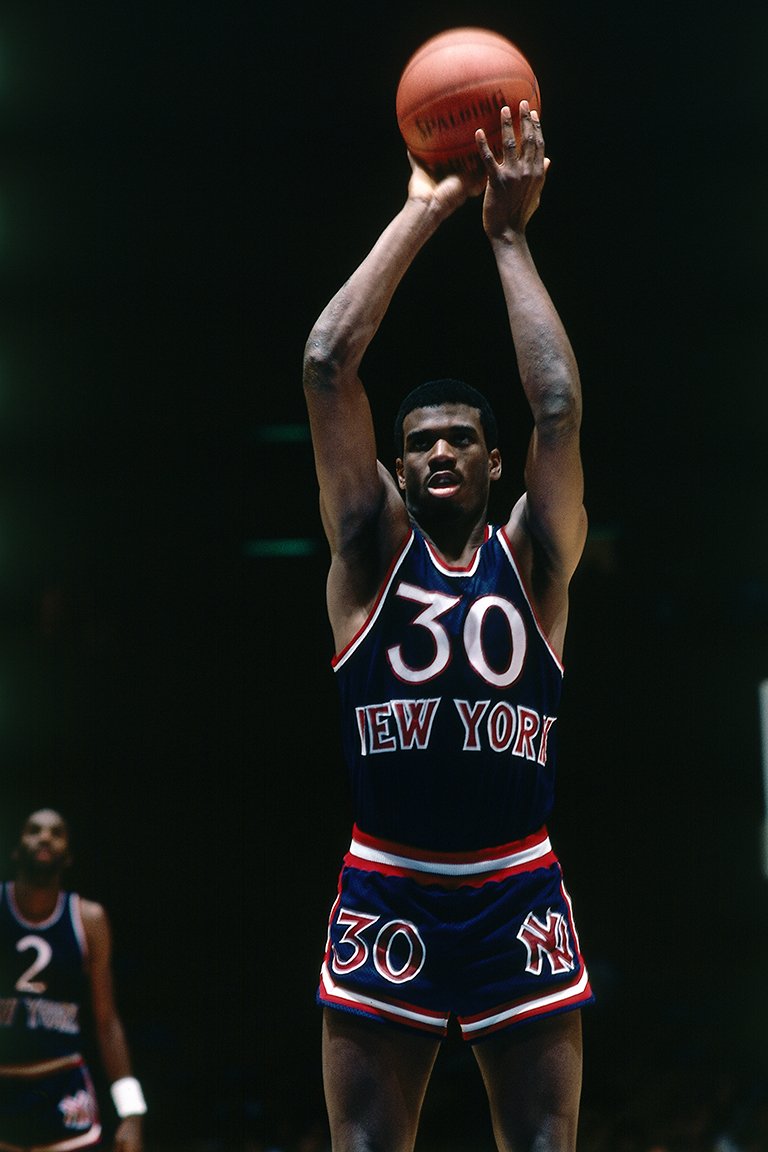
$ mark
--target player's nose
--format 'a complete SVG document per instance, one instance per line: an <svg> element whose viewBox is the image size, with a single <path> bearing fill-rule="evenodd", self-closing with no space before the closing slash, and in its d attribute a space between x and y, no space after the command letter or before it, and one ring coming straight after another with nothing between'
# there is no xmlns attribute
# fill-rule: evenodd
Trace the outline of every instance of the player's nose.
<svg viewBox="0 0 768 1152"><path fill-rule="evenodd" d="M430 457L430 461L456 458L449 440L440 438L434 443Z"/></svg>

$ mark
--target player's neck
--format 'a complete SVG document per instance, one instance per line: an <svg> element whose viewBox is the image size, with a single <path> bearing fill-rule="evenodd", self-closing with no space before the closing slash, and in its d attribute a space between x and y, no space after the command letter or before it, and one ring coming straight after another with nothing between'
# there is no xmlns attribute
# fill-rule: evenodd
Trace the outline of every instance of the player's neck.
<svg viewBox="0 0 768 1152"><path fill-rule="evenodd" d="M485 542L487 522L485 514L470 526L464 521L457 522L441 521L426 524L418 522L419 529L445 563L452 567L464 567L470 564L477 550Z"/></svg>
<svg viewBox="0 0 768 1152"><path fill-rule="evenodd" d="M14 895L17 907L25 919L35 922L47 919L55 910L61 890L60 878L56 876L43 880L32 879L22 875L18 875L14 883Z"/></svg>

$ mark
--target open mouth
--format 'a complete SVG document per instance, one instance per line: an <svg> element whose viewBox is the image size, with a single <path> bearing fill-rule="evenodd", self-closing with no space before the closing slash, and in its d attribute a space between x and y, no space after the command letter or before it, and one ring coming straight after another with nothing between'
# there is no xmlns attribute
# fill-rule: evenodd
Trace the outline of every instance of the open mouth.
<svg viewBox="0 0 768 1152"><path fill-rule="evenodd" d="M439 472L434 474L429 478L427 487L430 492L439 496L449 495L455 492L459 486L458 478L452 473L448 472Z"/></svg>

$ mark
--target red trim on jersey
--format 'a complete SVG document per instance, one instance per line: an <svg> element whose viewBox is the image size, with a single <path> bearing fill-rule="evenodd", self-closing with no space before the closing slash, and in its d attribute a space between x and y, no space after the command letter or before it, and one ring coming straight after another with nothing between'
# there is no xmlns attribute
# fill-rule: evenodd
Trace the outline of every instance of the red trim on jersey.
<svg viewBox="0 0 768 1152"><path fill-rule="evenodd" d="M430 540L422 533L427 550L435 566L441 571L449 575L465 575L472 574L478 565L481 547L491 538L492 528L491 524L486 524L484 530L484 537L482 543L475 550L469 564L463 566L450 564L442 558Z"/></svg>
<svg viewBox="0 0 768 1152"><path fill-rule="evenodd" d="M353 649L370 627L379 611L382 603L391 583L393 577L415 537L415 531L411 528L402 546L393 559L382 583L374 603L366 619L352 639L338 652L332 657L331 664L332 668L336 669Z"/></svg>
<svg viewBox="0 0 768 1152"><path fill-rule="evenodd" d="M523 578L515 550L506 531L506 526L502 526L497 533L515 572L531 612L540 635L561 673L564 674L564 664L553 648L539 618L531 592Z"/></svg>

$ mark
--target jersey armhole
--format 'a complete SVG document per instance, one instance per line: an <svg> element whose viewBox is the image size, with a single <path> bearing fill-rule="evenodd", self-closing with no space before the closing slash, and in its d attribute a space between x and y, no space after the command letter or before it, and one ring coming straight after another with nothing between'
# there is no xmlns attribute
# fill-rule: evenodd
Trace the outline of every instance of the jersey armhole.
<svg viewBox="0 0 768 1152"><path fill-rule="evenodd" d="M399 551L393 559L385 576L374 603L366 619L356 634L331 660L332 669L336 671L349 657L362 641L369 631L379 614L395 576L414 540L415 534L412 526Z"/></svg>
<svg viewBox="0 0 768 1152"><path fill-rule="evenodd" d="M89 951L87 938L82 917L81 904L81 897L76 893L70 893L69 902L69 908L72 927L80 949L84 964L87 964L89 957Z"/></svg>
<svg viewBox="0 0 768 1152"><path fill-rule="evenodd" d="M562 676L565 670L563 662L554 650L540 621L532 596L525 580L523 579L517 559L514 547L506 532L506 526L502 526L497 531L496 536L511 565L523 595L527 603L540 636Z"/></svg>

